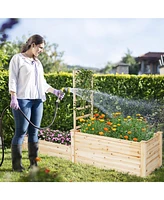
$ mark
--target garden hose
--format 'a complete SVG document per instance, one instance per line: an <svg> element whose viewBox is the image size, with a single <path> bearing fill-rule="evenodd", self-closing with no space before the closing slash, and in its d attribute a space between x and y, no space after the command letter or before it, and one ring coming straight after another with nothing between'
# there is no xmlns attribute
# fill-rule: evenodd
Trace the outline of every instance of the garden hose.
<svg viewBox="0 0 164 200"><path fill-rule="evenodd" d="M2 166L4 159L4 139L2 129L2 120L5 113L5 112L9 106L5 107L5 108L1 114L0 119L0 144L1 158L0 166Z"/></svg>
<svg viewBox="0 0 164 200"><path fill-rule="evenodd" d="M39 130L44 130L51 127L55 120L58 108L58 104L60 103L60 99L58 98L56 101L55 111L54 112L54 116L52 121L48 126L44 127L38 127L30 121L21 109L19 107L18 109L26 120L35 128ZM1 151L2 157L0 162L0 166L2 166L4 159L4 139L2 129L2 120L6 111L9 107L8 105L3 111L0 117L0 149L2 152Z"/></svg>
<svg viewBox="0 0 164 200"><path fill-rule="evenodd" d="M58 108L58 104L60 103L59 97L56 101L55 111L54 112L54 116L52 121L48 126L44 127L39 127L32 123L27 117L21 109L19 107L18 109L27 121L35 128L39 130L44 130L51 127L55 120Z"/></svg>

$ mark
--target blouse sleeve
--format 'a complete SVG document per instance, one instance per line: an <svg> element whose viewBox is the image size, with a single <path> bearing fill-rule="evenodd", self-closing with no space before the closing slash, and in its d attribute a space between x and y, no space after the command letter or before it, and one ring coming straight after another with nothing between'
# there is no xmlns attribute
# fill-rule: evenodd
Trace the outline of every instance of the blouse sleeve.
<svg viewBox="0 0 164 200"><path fill-rule="evenodd" d="M47 92L47 90L51 87L47 82L45 78L44 77L43 82L44 91Z"/></svg>
<svg viewBox="0 0 164 200"><path fill-rule="evenodd" d="M9 88L9 92L12 91L16 93L17 93L17 82L19 70L19 65L18 58L15 54L11 59L9 65L9 84L8 82Z"/></svg>

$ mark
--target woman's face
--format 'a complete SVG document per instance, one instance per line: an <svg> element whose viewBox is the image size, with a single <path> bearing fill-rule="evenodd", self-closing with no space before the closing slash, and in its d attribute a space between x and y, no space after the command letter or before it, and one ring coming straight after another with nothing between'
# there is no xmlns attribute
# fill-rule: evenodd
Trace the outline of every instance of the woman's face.
<svg viewBox="0 0 164 200"><path fill-rule="evenodd" d="M38 57L40 53L42 53L44 49L44 43L40 44L37 45L33 43L32 46L32 52L35 57Z"/></svg>

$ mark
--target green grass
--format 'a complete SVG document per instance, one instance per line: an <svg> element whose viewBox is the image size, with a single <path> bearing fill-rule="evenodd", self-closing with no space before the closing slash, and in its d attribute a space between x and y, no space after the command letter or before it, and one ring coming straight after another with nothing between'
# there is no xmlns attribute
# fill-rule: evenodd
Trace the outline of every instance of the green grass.
<svg viewBox="0 0 164 200"><path fill-rule="evenodd" d="M43 169L48 168L52 174L53 173L54 173L59 175L58 179L53 178L56 183L56 181L65 182L164 182L164 160L162 167L161 167L145 178L143 178L123 173L120 173L116 171L112 170L106 170L97 168L89 165L83 164L75 164L62 158L47 156L41 154L41 155L38 156L42 159L41 160L38 164L40 169ZM26 171L21 173L17 172L13 172L11 168L11 153L10 149L6 149L8 150L5 150L5 156L3 164L0 168L0 182L20 182L24 181L27 182L32 182L35 180L24 178L29 176L30 172L30 170L28 170L29 164L28 155L27 151L23 151L23 157L22 162L23 166L27 169ZM44 179L46 180L41 179L37 182L52 182L52 179ZM163 161L164 159L164 150L163 152Z"/></svg>

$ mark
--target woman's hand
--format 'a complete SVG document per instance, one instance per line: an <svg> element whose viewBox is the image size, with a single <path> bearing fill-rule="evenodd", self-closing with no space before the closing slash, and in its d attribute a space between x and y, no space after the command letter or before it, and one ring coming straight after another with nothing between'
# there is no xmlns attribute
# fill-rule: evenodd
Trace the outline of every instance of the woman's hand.
<svg viewBox="0 0 164 200"><path fill-rule="evenodd" d="M54 89L53 94L54 94L60 99L58 100L62 100L64 97L65 93L64 93L60 90L58 90Z"/></svg>
<svg viewBox="0 0 164 200"><path fill-rule="evenodd" d="M13 95L11 96L10 107L16 110L19 108L18 100L17 99L16 95Z"/></svg>

